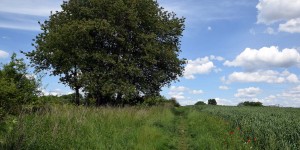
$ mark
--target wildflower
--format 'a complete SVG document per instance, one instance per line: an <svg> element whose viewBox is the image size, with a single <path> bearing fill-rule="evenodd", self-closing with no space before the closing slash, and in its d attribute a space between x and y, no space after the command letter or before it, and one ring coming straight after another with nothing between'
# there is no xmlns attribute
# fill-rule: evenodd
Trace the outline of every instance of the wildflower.
<svg viewBox="0 0 300 150"><path fill-rule="evenodd" d="M247 143L250 143L252 141L249 139L248 138Z"/></svg>
<svg viewBox="0 0 300 150"><path fill-rule="evenodd" d="M228 134L233 135L235 133L232 131Z"/></svg>

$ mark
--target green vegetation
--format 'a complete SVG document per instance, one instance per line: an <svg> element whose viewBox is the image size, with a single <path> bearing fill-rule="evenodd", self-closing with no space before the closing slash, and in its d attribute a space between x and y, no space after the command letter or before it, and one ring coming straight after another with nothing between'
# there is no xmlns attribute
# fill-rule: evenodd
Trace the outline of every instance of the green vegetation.
<svg viewBox="0 0 300 150"><path fill-rule="evenodd" d="M264 105L260 102L254 102L244 101L246 102L239 103L238 106L253 106L260 107Z"/></svg>
<svg viewBox="0 0 300 150"><path fill-rule="evenodd" d="M137 0L133 1L115 0L69 0L62 3L62 11L51 14L48 20L40 24L43 32L38 35L34 41L35 50L25 53L37 71L49 70L51 74L60 77L60 81L75 90L75 101L78 106L80 103L79 93L80 89L91 98L94 99L97 106L104 105L119 105L139 103L148 98L153 96L155 97L160 95L161 88L168 85L182 75L186 60L178 58L180 51L180 40L184 27L184 18L178 18L175 13L170 13L161 8L156 1L150 0Z"/></svg>
<svg viewBox="0 0 300 150"><path fill-rule="evenodd" d="M195 105L206 105L206 103L202 101L199 101L194 104Z"/></svg>
<svg viewBox="0 0 300 150"><path fill-rule="evenodd" d="M208 105L217 105L217 101L214 99L209 99L208 101Z"/></svg>
<svg viewBox="0 0 300 150"><path fill-rule="evenodd" d="M300 108L287 108L265 107L233 107L217 106L212 107L198 107L202 112L206 112L212 115L218 116L223 118L230 123L232 127L231 130L232 133L241 135L245 143L251 144L253 148L258 149L299 149L300 145Z"/></svg>

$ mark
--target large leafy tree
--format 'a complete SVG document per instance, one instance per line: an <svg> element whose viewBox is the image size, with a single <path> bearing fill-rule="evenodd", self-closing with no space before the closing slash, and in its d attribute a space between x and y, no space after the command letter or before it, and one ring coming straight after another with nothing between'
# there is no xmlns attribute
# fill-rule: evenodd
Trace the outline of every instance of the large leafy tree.
<svg viewBox="0 0 300 150"><path fill-rule="evenodd" d="M170 13L160 8L157 2L152 0L86 0L70 0L63 3L61 12L57 12L51 15L48 21L45 21L41 26L43 32L37 36L35 46L36 49L26 54L34 65L37 70L51 70L53 75L61 75L60 80L74 89L77 94L81 86L87 92L95 97L98 105L109 103L123 103L126 101L138 96L158 95L162 87L177 79L183 72L184 59L179 59L178 55L180 51L180 39L184 26L184 19L176 17L175 13Z"/></svg>

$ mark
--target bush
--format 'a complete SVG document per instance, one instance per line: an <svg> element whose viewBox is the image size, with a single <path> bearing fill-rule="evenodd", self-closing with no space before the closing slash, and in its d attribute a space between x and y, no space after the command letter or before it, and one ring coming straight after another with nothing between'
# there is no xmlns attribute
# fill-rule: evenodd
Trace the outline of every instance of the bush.
<svg viewBox="0 0 300 150"><path fill-rule="evenodd" d="M168 102L169 100L171 104L175 107L180 107L180 105L177 101L176 98L172 98L168 100Z"/></svg>
<svg viewBox="0 0 300 150"><path fill-rule="evenodd" d="M196 105L206 105L206 103L202 101L198 101L198 102L194 104Z"/></svg>
<svg viewBox="0 0 300 150"><path fill-rule="evenodd" d="M257 107L261 107L264 105L260 102L254 102L244 101L246 102L242 102L237 105L240 106L252 106Z"/></svg>

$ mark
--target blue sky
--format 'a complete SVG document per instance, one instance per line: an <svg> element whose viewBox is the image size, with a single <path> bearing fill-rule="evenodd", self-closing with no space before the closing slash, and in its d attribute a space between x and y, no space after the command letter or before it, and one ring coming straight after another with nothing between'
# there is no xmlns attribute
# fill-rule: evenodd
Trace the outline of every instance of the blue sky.
<svg viewBox="0 0 300 150"><path fill-rule="evenodd" d="M300 107L300 78L299 74L300 60L300 0L184 0L158 0L161 6L169 11L173 11L179 16L184 16L186 19L186 28L182 37L180 57L188 59L184 75L179 82L175 82L169 87L165 87L161 93L168 98L175 97L183 105L193 104L199 100L207 102L207 99L215 98L219 104L226 105L235 105L243 101L260 101L267 105L276 105L294 107ZM63 0L27 0L26 2L21 0L1 0L0 5L0 63L7 63L12 53L16 52L19 57L25 57L19 53L20 50L30 51L34 48L31 47L32 39L40 32L38 22L47 19L51 11L60 10L60 5ZM72 92L68 87L58 83L58 77L45 77L43 81L43 92L46 94L66 94Z"/></svg>

